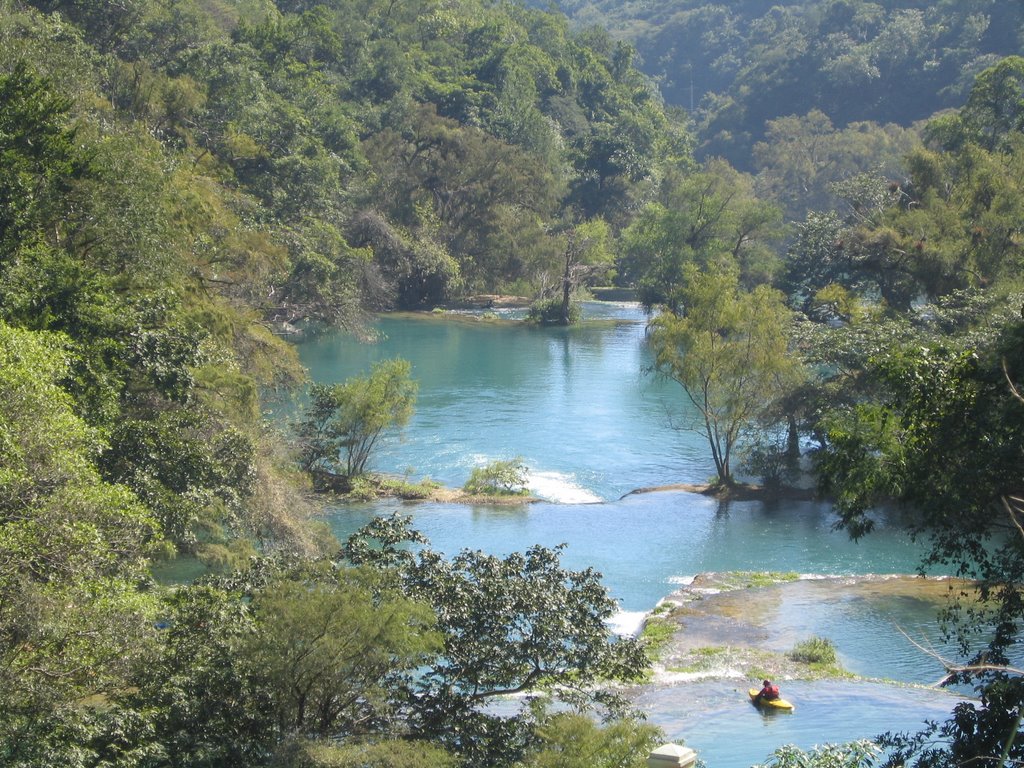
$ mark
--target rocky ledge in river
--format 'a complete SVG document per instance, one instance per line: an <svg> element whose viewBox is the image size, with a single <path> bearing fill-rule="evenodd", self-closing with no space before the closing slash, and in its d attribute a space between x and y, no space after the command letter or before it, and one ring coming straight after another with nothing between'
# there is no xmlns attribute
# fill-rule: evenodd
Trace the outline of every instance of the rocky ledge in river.
<svg viewBox="0 0 1024 768"><path fill-rule="evenodd" d="M808 632L807 619L816 603L843 601L874 601L881 606L887 601L919 600L934 605L935 613L965 585L963 581L902 575L802 577L794 573L764 573L732 572L702 574L663 600L647 620L646 635L656 637L659 650L653 683L671 684L691 680L738 677L754 682L766 677L777 680L854 676L836 664L822 664L794 658L792 648L816 635L812 627ZM937 678L942 665L936 660ZM907 638L908 645L919 638Z"/></svg>

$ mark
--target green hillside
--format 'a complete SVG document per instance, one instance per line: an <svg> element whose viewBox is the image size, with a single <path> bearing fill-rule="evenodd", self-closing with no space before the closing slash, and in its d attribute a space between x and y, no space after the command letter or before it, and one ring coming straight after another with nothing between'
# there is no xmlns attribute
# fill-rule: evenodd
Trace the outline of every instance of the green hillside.
<svg viewBox="0 0 1024 768"><path fill-rule="evenodd" d="M637 48L642 70L657 80L667 102L690 110L699 127L701 154L724 156L738 167L750 170L752 145L764 137L767 120L820 110L839 128L860 120L908 126L943 109L962 106L975 76L1003 56L1019 53L1024 45L1024 9L1014 0L973 0L949 2L833 0L766 2L759 0L710 4L689 0L657 0L653 2L564 2L559 5L580 25L600 25Z"/></svg>

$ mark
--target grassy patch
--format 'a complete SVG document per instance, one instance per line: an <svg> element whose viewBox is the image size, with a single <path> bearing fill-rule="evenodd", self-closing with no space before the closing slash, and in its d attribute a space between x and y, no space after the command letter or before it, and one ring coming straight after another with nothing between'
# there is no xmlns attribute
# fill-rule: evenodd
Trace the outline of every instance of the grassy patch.
<svg viewBox="0 0 1024 768"><path fill-rule="evenodd" d="M429 499L436 490L442 486L428 477L414 483L402 478L371 474L367 474L351 478L350 483L350 489L346 497L355 501L370 501L386 497L396 497L410 500Z"/></svg>
<svg viewBox="0 0 1024 768"><path fill-rule="evenodd" d="M840 676L845 674L839 664L835 646L829 639L815 636L799 643L787 653L787 657L793 661L807 666L812 673L824 676Z"/></svg>
<svg viewBox="0 0 1024 768"><path fill-rule="evenodd" d="M747 676L752 679L755 680L771 679L773 676L771 671L763 667L753 666L747 668Z"/></svg>
<svg viewBox="0 0 1024 768"><path fill-rule="evenodd" d="M735 571L723 575L723 589L739 589L764 587L776 584L797 581L801 577L795 572L780 572L768 571L764 572L746 571Z"/></svg>
<svg viewBox="0 0 1024 768"><path fill-rule="evenodd" d="M834 644L826 638L816 636L799 643L788 653L789 657L795 661L811 664L837 664L837 656Z"/></svg>
<svg viewBox="0 0 1024 768"><path fill-rule="evenodd" d="M649 660L653 662L659 658L674 635L677 628L676 624L659 616L652 615L645 623L640 636Z"/></svg>

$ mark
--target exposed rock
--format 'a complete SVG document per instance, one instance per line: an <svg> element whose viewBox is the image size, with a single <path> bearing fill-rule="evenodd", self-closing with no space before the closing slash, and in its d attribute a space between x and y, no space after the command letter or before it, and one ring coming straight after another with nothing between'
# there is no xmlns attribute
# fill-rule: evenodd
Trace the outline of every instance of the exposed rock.
<svg viewBox="0 0 1024 768"><path fill-rule="evenodd" d="M847 674L838 668L830 669L795 661L788 656L790 644L779 644L788 638L784 627L779 626L777 618L795 604L850 598L869 600L899 597L920 599L935 603L937 609L953 591L958 591L965 583L956 580L910 576L868 576L799 578L792 574L707 573L695 577L693 582L668 596L648 621L665 621L675 625L671 637L663 646L655 669L655 683L669 683L687 680L740 677L752 681L766 676L775 679L810 679Z"/></svg>

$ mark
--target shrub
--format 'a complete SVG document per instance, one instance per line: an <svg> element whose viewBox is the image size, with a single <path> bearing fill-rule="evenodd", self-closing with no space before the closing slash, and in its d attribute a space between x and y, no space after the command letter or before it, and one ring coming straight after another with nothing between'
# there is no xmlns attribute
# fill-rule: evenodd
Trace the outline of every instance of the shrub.
<svg viewBox="0 0 1024 768"><path fill-rule="evenodd" d="M474 468L470 477L463 488L467 493L474 494L511 495L525 495L529 491L525 488L528 471L520 457L509 460L501 460L495 461L483 467Z"/></svg>
<svg viewBox="0 0 1024 768"><path fill-rule="evenodd" d="M794 661L813 664L832 666L836 665L838 660L834 644L829 639L818 637L813 637L797 644L787 655Z"/></svg>
<svg viewBox="0 0 1024 768"><path fill-rule="evenodd" d="M528 310L527 321L542 325L557 325L562 324L562 302L560 298L554 298L535 302ZM577 323L581 319L582 311L577 302L571 302L569 309L569 324Z"/></svg>
<svg viewBox="0 0 1024 768"><path fill-rule="evenodd" d="M387 497L394 497L409 500L420 500L429 498L432 492L441 486L429 478L424 478L418 482L411 482L407 479L375 474L365 474L347 479L346 495L349 499L359 501L370 501Z"/></svg>
<svg viewBox="0 0 1024 768"><path fill-rule="evenodd" d="M410 768L454 768L458 763L457 759L440 747L420 741L405 741L395 740L365 743L339 744L296 738L283 744L272 758L271 768L389 768L395 765L401 765Z"/></svg>
<svg viewBox="0 0 1024 768"><path fill-rule="evenodd" d="M793 745L787 745L780 747L770 756L765 764L755 768L869 768L874 765L880 754L880 748L872 741L866 739L842 744L826 744L812 747L809 751L804 751Z"/></svg>

